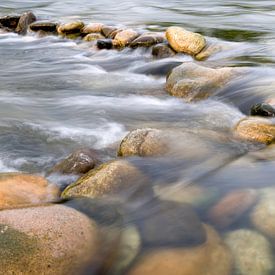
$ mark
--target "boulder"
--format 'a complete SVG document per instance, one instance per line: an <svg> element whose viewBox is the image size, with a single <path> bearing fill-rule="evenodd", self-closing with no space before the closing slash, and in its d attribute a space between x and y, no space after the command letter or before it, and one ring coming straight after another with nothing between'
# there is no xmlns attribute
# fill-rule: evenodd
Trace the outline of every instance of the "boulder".
<svg viewBox="0 0 275 275"><path fill-rule="evenodd" d="M139 34L135 31L131 29L126 29L121 31L116 34L113 41L113 45L116 47L122 47L122 48L129 45L131 42L137 38Z"/></svg>
<svg viewBox="0 0 275 275"><path fill-rule="evenodd" d="M186 53L191 55L195 55L201 52L206 45L206 41L204 37L202 35L188 31L180 27L169 27L166 31L166 37L169 43L169 44L176 52L181 53Z"/></svg>
<svg viewBox="0 0 275 275"><path fill-rule="evenodd" d="M21 15L17 26L15 30L18 34L25 35L27 32L28 28L30 24L36 21L36 16L31 12L27 12Z"/></svg>
<svg viewBox="0 0 275 275"><path fill-rule="evenodd" d="M250 110L250 115L253 116L259 116L270 117L274 117L275 115L275 109L272 105L265 103L258 103L253 105Z"/></svg>
<svg viewBox="0 0 275 275"><path fill-rule="evenodd" d="M147 32L149 33L144 33L137 38L133 41L131 42L129 46L133 48L142 47L150 47L156 44L164 42L164 36L160 34L151 32Z"/></svg>
<svg viewBox="0 0 275 275"><path fill-rule="evenodd" d="M238 122L234 129L235 136L241 139L252 142L255 142L267 144L274 142L275 138L275 124L270 120L265 118L255 117L248 117L243 119Z"/></svg>
<svg viewBox="0 0 275 275"><path fill-rule="evenodd" d="M231 192L227 194L221 199L209 210L208 215L210 222L214 224L216 227L223 228L227 227L233 224L237 221L256 203L258 197L256 190L237 190Z"/></svg>
<svg viewBox="0 0 275 275"><path fill-rule="evenodd" d="M47 180L42 177L38 176L20 173L0 173L0 209L2 209L26 205L38 204L57 200L59 196L59 191L56 185L50 185Z"/></svg>
<svg viewBox="0 0 275 275"><path fill-rule="evenodd" d="M97 45L98 49L112 49L113 46L112 39L100 39L98 40L97 41Z"/></svg>
<svg viewBox="0 0 275 275"><path fill-rule="evenodd" d="M97 33L101 33L103 26L105 25L101 23L91 23L89 24L84 26L82 30L82 33L85 34Z"/></svg>
<svg viewBox="0 0 275 275"><path fill-rule="evenodd" d="M207 98L212 95L220 89L226 85L233 76L238 74L240 69L232 68L224 68L214 69L198 65L192 62L186 62L181 65L173 69L169 75L167 76L166 87L167 92L171 95L184 98L187 101L192 101L199 100Z"/></svg>
<svg viewBox="0 0 275 275"><path fill-rule="evenodd" d="M0 211L0 274L7 274L77 274L88 265L96 263L96 259L99 252L99 232L94 221L73 209L60 205L51 205L32 208L6 210Z"/></svg>
<svg viewBox="0 0 275 275"><path fill-rule="evenodd" d="M176 53L169 45L165 43L155 45L152 49L152 55L157 58L165 58L174 56Z"/></svg>
<svg viewBox="0 0 275 275"><path fill-rule="evenodd" d="M266 275L271 274L274 268L272 251L271 246L268 240L262 235L258 232L246 229L241 229L227 233L225 237L225 241L228 246L232 252L234 259L235 264L236 274L247 275Z"/></svg>
<svg viewBox="0 0 275 275"><path fill-rule="evenodd" d="M11 31L15 31L16 28L19 22L20 18L20 16L3 16L5 17L0 17L0 22L1 28L9 29Z"/></svg>
<svg viewBox="0 0 275 275"><path fill-rule="evenodd" d="M35 22L31 24L30 23L29 29L35 32L42 31L48 33L56 33L57 31L58 24L57 23L49 22Z"/></svg>
<svg viewBox="0 0 275 275"><path fill-rule="evenodd" d="M207 242L199 246L188 248L165 248L152 250L144 254L129 271L126 275L150 275L152 274L165 275L169 274L178 275L230 275L232 270L232 258L229 250L222 241L216 231L211 227L205 224L205 229L207 233Z"/></svg>
<svg viewBox="0 0 275 275"><path fill-rule="evenodd" d="M100 39L104 39L104 36L99 33L89 33L91 34L87 34L83 39L84 41L89 42L95 41Z"/></svg>
<svg viewBox="0 0 275 275"><path fill-rule="evenodd" d="M74 22L66 23L61 25L57 28L58 34L62 35L75 34L81 33L82 28L83 30L84 24L84 23L80 21L76 21Z"/></svg>

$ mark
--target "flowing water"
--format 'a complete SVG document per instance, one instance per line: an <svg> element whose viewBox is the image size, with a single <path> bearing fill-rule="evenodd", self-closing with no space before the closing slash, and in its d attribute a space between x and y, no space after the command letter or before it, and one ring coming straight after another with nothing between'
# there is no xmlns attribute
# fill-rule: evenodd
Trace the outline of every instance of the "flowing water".
<svg viewBox="0 0 275 275"><path fill-rule="evenodd" d="M186 183L195 183L221 196L228 190L239 188L251 188L258 189L274 185L275 171L275 155L261 161L265 155L258 158L247 156L247 152L256 151L262 147L232 139L227 133L243 117L249 113L249 107L253 104L274 97L275 53L275 1L224 1L210 0L184 1L136 0L119 2L107 0L96 1L52 0L2 0L0 4L0 15L19 14L30 9L42 20L46 19L62 22L78 19L88 22L100 22L112 25L133 27L138 30L163 31L169 26L176 25L204 34L209 41L217 41L226 49L199 64L217 66L246 67L247 71L246 75L233 82L222 91L209 99L194 103L185 103L182 99L169 96L164 89L166 76L162 68L174 62L194 61L190 56L181 55L161 60L154 59L148 49L103 50L99 51L87 44L54 36L38 37L32 34L23 37L15 34L0 34L0 172L21 171L45 175L49 168L76 149L86 147L101 149L111 148L120 141L129 131L137 128L150 127L161 129L185 129L196 134L196 138L188 141L188 145L178 157L166 159L158 158L133 158L132 161L150 176L152 185L157 189L165 188L169 185L177 186L182 192ZM152 216L155 210L153 198L142 206L139 212L152 210ZM70 205L90 213L82 203L71 201ZM60 185L72 179L56 178L49 179ZM205 209L197 209L202 220L208 222ZM125 223L132 223L126 216ZM114 155L110 154L106 159L112 159ZM227 137L219 139L219 134ZM243 225L236 224L236 229Z"/></svg>

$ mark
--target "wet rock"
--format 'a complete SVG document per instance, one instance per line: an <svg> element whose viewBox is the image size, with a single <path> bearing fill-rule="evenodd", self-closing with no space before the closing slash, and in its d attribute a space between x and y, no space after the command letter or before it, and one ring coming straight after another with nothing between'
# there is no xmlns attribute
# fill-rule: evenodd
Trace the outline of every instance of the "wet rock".
<svg viewBox="0 0 275 275"><path fill-rule="evenodd" d="M104 36L99 33L91 33L87 35L82 39L85 41L90 42L98 40L102 39L100 40L104 39Z"/></svg>
<svg viewBox="0 0 275 275"><path fill-rule="evenodd" d="M201 61L205 60L214 54L223 50L224 46L223 46L219 44L211 43L213 44L208 44L200 53L195 56L195 58L196 60Z"/></svg>
<svg viewBox="0 0 275 275"><path fill-rule="evenodd" d="M76 151L71 154L66 158L55 165L50 171L50 173L72 174L85 174L99 164L100 164L99 156L96 150L90 149L81 149Z"/></svg>
<svg viewBox="0 0 275 275"><path fill-rule="evenodd" d="M82 32L84 34L99 33L101 33L102 29L104 25L105 24L99 23L92 23L90 24L89 24L83 27Z"/></svg>
<svg viewBox="0 0 275 275"><path fill-rule="evenodd" d="M150 47L156 44L164 42L164 36L160 34L156 33L148 32L149 33L144 33L137 38L133 41L130 43L130 47L134 48L141 47Z"/></svg>
<svg viewBox="0 0 275 275"><path fill-rule="evenodd" d="M250 110L250 114L253 116L259 116L270 117L274 117L275 115L275 108L273 108L270 104L264 103L259 103L254 105L253 105Z"/></svg>
<svg viewBox="0 0 275 275"><path fill-rule="evenodd" d="M211 227L205 224L205 229L207 233L207 241L202 245L190 248L171 248L155 249L143 255L135 265L130 270L127 274L130 275L147 275L152 274L165 275L169 274L178 275L200 275L204 274L219 275L230 275L231 273L232 258L229 250L221 240L217 232Z"/></svg>
<svg viewBox="0 0 275 275"><path fill-rule="evenodd" d="M101 39L97 40L97 45L98 49L112 49L113 45L113 44L111 39Z"/></svg>
<svg viewBox="0 0 275 275"><path fill-rule="evenodd" d="M99 233L95 223L84 215L73 209L61 205L43 206L42 207L6 210L0 212L0 274L77 274L86 264L95 263L99 248Z"/></svg>
<svg viewBox="0 0 275 275"><path fill-rule="evenodd" d="M228 233L225 237L225 241L231 250L233 255L235 264L236 274L247 275L266 275L270 274L274 267L273 263L273 259L272 250L268 240L262 235L255 231L245 229L241 229Z"/></svg>
<svg viewBox="0 0 275 275"><path fill-rule="evenodd" d="M57 31L58 24L57 23L49 22L37 22L30 24L29 28L33 31L35 32L42 31L48 33L56 33Z"/></svg>
<svg viewBox="0 0 275 275"><path fill-rule="evenodd" d="M15 31L19 34L24 35L27 33L28 28L30 24L36 21L36 16L31 12L27 12L21 15L17 26Z"/></svg>
<svg viewBox="0 0 275 275"><path fill-rule="evenodd" d="M256 203L257 199L257 194L255 190L238 190L227 194L219 201L209 211L208 216L211 222L216 226L220 228L224 228L229 226L233 224L237 221Z"/></svg>
<svg viewBox="0 0 275 275"><path fill-rule="evenodd" d="M82 28L83 30L84 24L84 23L80 21L74 21L76 22L72 22L60 25L57 30L59 35L77 34L79 33L80 35Z"/></svg>
<svg viewBox="0 0 275 275"><path fill-rule="evenodd" d="M165 43L155 45L152 49L152 55L157 58L165 58L174 56L176 53L169 45Z"/></svg>
<svg viewBox="0 0 275 275"><path fill-rule="evenodd" d="M247 118L240 120L234 129L235 135L239 138L252 142L255 142L267 144L274 142L275 138L275 125L268 119L257 117L247 117Z"/></svg>
<svg viewBox="0 0 275 275"><path fill-rule="evenodd" d="M143 242L146 246L193 246L201 244L206 241L206 233L196 213L190 205L171 202L160 201L160 202L151 206L150 209L144 209L144 213L146 213L146 217L140 219L138 226L140 230Z"/></svg>
<svg viewBox="0 0 275 275"><path fill-rule="evenodd" d="M130 44L133 40L137 38L139 34L135 31L131 29L126 29L121 31L116 34L113 41L113 45L116 47L124 47Z"/></svg>
<svg viewBox="0 0 275 275"><path fill-rule="evenodd" d="M20 173L0 173L0 209L10 208L15 206L37 204L47 202L54 201L58 199L59 192L58 188L54 185L50 185L47 180L42 177L38 176Z"/></svg>
<svg viewBox="0 0 275 275"><path fill-rule="evenodd" d="M3 28L9 29L11 31L15 31L16 28L19 22L20 16L3 16L5 17L0 17L0 27Z"/></svg>
<svg viewBox="0 0 275 275"><path fill-rule="evenodd" d="M92 170L79 179L77 182L67 187L62 194L63 198L77 197L84 196L94 198L106 196L110 195L113 199L117 196L122 195L129 197L134 194L144 193L143 192L147 193L148 180L137 168L130 163L125 160L116 160L103 164L97 168Z"/></svg>
<svg viewBox="0 0 275 275"><path fill-rule="evenodd" d="M191 62L187 62L173 69L171 73L167 76L166 87L167 92L174 96L181 97L187 101L191 101L204 99L208 97L213 94L227 84L232 77L240 73L239 69L233 68L224 68L214 69L206 67L201 66Z"/></svg>
<svg viewBox="0 0 275 275"><path fill-rule="evenodd" d="M118 32L118 31L122 31L121 30L114 27L103 25L105 26L103 26L101 31L103 35L107 38L109 38L113 39Z"/></svg>
<svg viewBox="0 0 275 275"><path fill-rule="evenodd" d="M166 31L166 37L168 41L170 46L177 52L190 54L191 55L195 55L202 51L202 50L206 45L206 41L204 37L202 35L188 31L180 27L169 27Z"/></svg>

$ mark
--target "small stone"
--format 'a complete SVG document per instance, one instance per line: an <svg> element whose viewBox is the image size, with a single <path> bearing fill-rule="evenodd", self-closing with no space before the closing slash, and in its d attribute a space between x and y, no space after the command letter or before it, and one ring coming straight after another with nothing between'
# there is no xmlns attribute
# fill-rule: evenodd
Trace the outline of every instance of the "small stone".
<svg viewBox="0 0 275 275"><path fill-rule="evenodd" d="M137 38L133 41L130 43L130 47L134 48L141 47L150 47L156 44L164 42L164 36L160 34L156 33L148 32L149 33L144 33Z"/></svg>
<svg viewBox="0 0 275 275"><path fill-rule="evenodd" d="M206 46L206 42L204 37L202 35L188 31L180 27L169 27L166 32L166 37L168 41L170 46L177 52L190 54L191 55L195 55L202 51L202 49Z"/></svg>
<svg viewBox="0 0 275 275"><path fill-rule="evenodd" d="M80 21L76 21L74 22L68 23L60 25L57 30L59 35L70 34L76 34L80 33L84 26L84 23Z"/></svg>
<svg viewBox="0 0 275 275"><path fill-rule="evenodd" d="M29 28L33 31L36 32L41 31L49 33L56 33L57 31L58 24L57 23L47 22L37 22L30 24Z"/></svg>
<svg viewBox="0 0 275 275"><path fill-rule="evenodd" d="M85 34L97 33L101 33L103 26L105 25L101 23L91 23L89 24L84 26L82 30L82 33Z"/></svg>
<svg viewBox="0 0 275 275"><path fill-rule="evenodd" d="M163 43L155 45L152 49L152 55L157 58L165 58L174 56L177 53L167 44Z"/></svg>
<svg viewBox="0 0 275 275"><path fill-rule="evenodd" d="M16 28L19 22L20 18L20 16L3 16L5 17L0 17L0 26L1 24L2 28L6 28L12 30L10 31L15 31Z"/></svg>
<svg viewBox="0 0 275 275"><path fill-rule="evenodd" d="M17 26L15 31L19 34L24 35L27 33L28 28L30 24L36 21L36 16L31 12L25 12L20 18Z"/></svg>
<svg viewBox="0 0 275 275"><path fill-rule="evenodd" d="M253 105L250 110L251 117L252 116L259 116L270 117L274 117L275 115L275 108L273 108L270 104L264 103L259 103L254 105Z"/></svg>
<svg viewBox="0 0 275 275"><path fill-rule="evenodd" d="M116 34L114 39L113 41L113 45L116 47L124 47L128 45L135 39L138 37L138 33L135 31L131 29L125 29L127 30L123 30Z"/></svg>
<svg viewBox="0 0 275 275"><path fill-rule="evenodd" d="M113 45L113 44L111 39L101 39L97 40L97 45L98 49L112 49Z"/></svg>
<svg viewBox="0 0 275 275"><path fill-rule="evenodd" d="M83 40L89 42L95 41L96 40L100 40L104 39L104 36L99 33L89 33L89 34L85 36Z"/></svg>
<svg viewBox="0 0 275 275"><path fill-rule="evenodd" d="M102 34L107 38L114 38L112 34L115 33L117 33L118 29L114 27L104 25L101 30Z"/></svg>

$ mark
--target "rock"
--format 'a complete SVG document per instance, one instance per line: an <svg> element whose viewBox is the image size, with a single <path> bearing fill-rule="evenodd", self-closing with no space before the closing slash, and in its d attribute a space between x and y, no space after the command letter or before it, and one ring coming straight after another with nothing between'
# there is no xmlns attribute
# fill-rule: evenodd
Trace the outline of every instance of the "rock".
<svg viewBox="0 0 275 275"><path fill-rule="evenodd" d="M201 244L206 241L206 233L196 213L190 205L171 202L161 201L149 207L145 207L144 211L140 211L143 216L145 212L147 216L138 219L138 225L144 245L151 246L193 246Z"/></svg>
<svg viewBox="0 0 275 275"><path fill-rule="evenodd" d="M95 41L96 40L100 40L104 39L104 36L99 33L91 33L87 35L86 35L83 40L89 42Z"/></svg>
<svg viewBox="0 0 275 275"><path fill-rule="evenodd" d="M84 174L91 170L91 169L95 168L96 165L100 164L98 153L97 154L96 150L90 149L81 149L76 151L71 154L66 158L55 165L50 171L50 173L72 174Z"/></svg>
<svg viewBox="0 0 275 275"><path fill-rule="evenodd" d="M205 39L202 35L188 31L180 27L169 27L166 31L166 37L168 41L170 46L177 52L182 53L186 53L191 55L195 55L201 52L202 50L206 45L206 41Z"/></svg>
<svg viewBox="0 0 275 275"><path fill-rule="evenodd" d="M171 248L155 249L144 254L130 270L126 275L149 275L153 274L164 275L170 274L177 275L231 275L231 270L232 258L229 250L221 240L217 232L211 227L205 224L205 229L207 233L207 242L202 245L190 248Z"/></svg>
<svg viewBox="0 0 275 275"><path fill-rule="evenodd" d="M30 24L36 21L36 16L31 12L27 12L21 15L17 26L15 31L19 34L24 35L27 33L28 28Z"/></svg>
<svg viewBox="0 0 275 275"><path fill-rule="evenodd" d="M40 207L8 210L0 211L0 274L76 274L88 264L95 263L99 248L99 233L95 223L84 215L73 209L60 205L42 206Z"/></svg>
<svg viewBox="0 0 275 275"><path fill-rule="evenodd" d="M63 198L77 197L84 196L94 198L106 196L110 196L113 198L118 195L123 195L130 196L133 194L141 192L142 193L147 186L148 182L146 177L134 166L126 160L116 160L103 164L97 168L92 170L86 174L73 184L67 187L62 194Z"/></svg>
<svg viewBox="0 0 275 275"><path fill-rule="evenodd" d="M29 28L33 31L35 32L42 31L48 33L56 33L57 31L58 24L57 23L49 22L37 22L30 24Z"/></svg>
<svg viewBox="0 0 275 275"><path fill-rule="evenodd" d="M255 190L236 190L238 191L233 191L227 194L210 209L208 213L208 216L211 222L216 226L220 228L224 228L229 226L233 224L237 221L256 203L257 199L257 194Z"/></svg>
<svg viewBox="0 0 275 275"><path fill-rule="evenodd" d="M19 22L20 16L3 16L5 17L0 17L0 26L1 24L2 28L6 28L12 30L10 31L15 31L16 28Z"/></svg>
<svg viewBox="0 0 275 275"><path fill-rule="evenodd" d="M112 49L113 45L113 44L111 39L101 39L97 40L97 45L98 49Z"/></svg>
<svg viewBox="0 0 275 275"><path fill-rule="evenodd" d="M257 117L248 117L239 121L234 130L236 137L246 140L246 141L262 143L267 144L274 142L275 138L275 125L268 119Z"/></svg>
<svg viewBox="0 0 275 275"><path fill-rule="evenodd" d="M138 37L138 33L135 31L131 29L126 29L121 31L116 34L113 41L113 45L116 47L124 47L128 45L134 40Z"/></svg>
<svg viewBox="0 0 275 275"><path fill-rule="evenodd" d="M208 97L213 94L227 84L232 77L238 73L240 74L239 70L235 68L224 68L214 69L206 67L201 66L191 62L187 62L173 69L171 73L167 76L166 87L167 92L174 96L181 97L188 101L192 101L204 99Z"/></svg>
<svg viewBox="0 0 275 275"><path fill-rule="evenodd" d="M274 117L275 115L275 108L273 108L270 104L264 103L260 103L253 105L250 110L251 117L252 116L257 116Z"/></svg>
<svg viewBox="0 0 275 275"><path fill-rule="evenodd" d="M114 27L103 25L105 26L103 26L101 31L103 35L107 38L109 38L113 39L118 32L121 31L121 30Z"/></svg>
<svg viewBox="0 0 275 275"><path fill-rule="evenodd" d="M174 56L177 53L167 44L163 43L155 45L152 49L152 55L156 57L157 58L165 58Z"/></svg>
<svg viewBox="0 0 275 275"><path fill-rule="evenodd" d="M58 33L58 34L62 35L75 34L81 33L82 28L83 30L84 24L84 23L80 21L74 21L76 22L72 22L60 25L57 29Z"/></svg>
<svg viewBox="0 0 275 275"><path fill-rule="evenodd" d="M199 61L201 61L205 60L214 54L221 51L221 50L225 48L225 47L219 44L208 44L202 51L195 56L195 59Z"/></svg>
<svg viewBox="0 0 275 275"><path fill-rule="evenodd" d="M102 29L104 25L105 24L99 23L92 23L90 24L89 24L83 27L82 32L84 34L99 33L101 33Z"/></svg>
<svg viewBox="0 0 275 275"><path fill-rule="evenodd" d="M262 235L255 231L244 229L240 229L226 234L225 239L226 244L228 245L232 252L234 259L236 271L236 274L247 275L266 275L270 274L274 267L273 263L273 259L272 250L270 245L267 239Z"/></svg>
<svg viewBox="0 0 275 275"><path fill-rule="evenodd" d="M130 47L134 48L141 47L150 47L156 44L164 42L164 36L160 34L156 33L148 32L149 33L144 33L137 38L133 41L130 43Z"/></svg>
<svg viewBox="0 0 275 275"><path fill-rule="evenodd" d="M59 191L56 185L50 185L43 177L32 175L20 173L0 173L0 209L2 209L24 205L38 204L48 202L54 201L58 199Z"/></svg>

